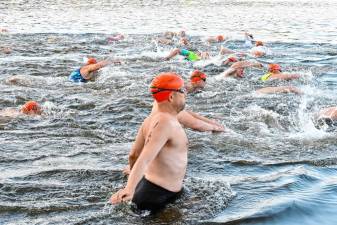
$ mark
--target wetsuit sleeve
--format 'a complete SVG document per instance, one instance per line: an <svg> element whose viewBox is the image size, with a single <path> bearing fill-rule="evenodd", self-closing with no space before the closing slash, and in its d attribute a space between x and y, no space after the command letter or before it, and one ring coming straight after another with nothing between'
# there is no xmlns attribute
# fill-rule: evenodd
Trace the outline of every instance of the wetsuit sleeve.
<svg viewBox="0 0 337 225"><path fill-rule="evenodd" d="M189 51L185 49L181 49L180 51L180 55L184 56L188 56L189 55Z"/></svg>

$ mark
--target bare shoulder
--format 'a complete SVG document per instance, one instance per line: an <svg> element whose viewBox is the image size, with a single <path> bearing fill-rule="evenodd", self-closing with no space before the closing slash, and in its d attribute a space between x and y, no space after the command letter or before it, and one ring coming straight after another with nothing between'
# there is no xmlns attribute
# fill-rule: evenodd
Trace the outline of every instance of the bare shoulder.
<svg viewBox="0 0 337 225"><path fill-rule="evenodd" d="M156 129L157 130L166 130L167 128L171 128L173 121L176 120L177 122L177 118L170 115L166 113L157 113L147 117L144 121L143 126L145 130L145 134L146 133L150 130Z"/></svg>

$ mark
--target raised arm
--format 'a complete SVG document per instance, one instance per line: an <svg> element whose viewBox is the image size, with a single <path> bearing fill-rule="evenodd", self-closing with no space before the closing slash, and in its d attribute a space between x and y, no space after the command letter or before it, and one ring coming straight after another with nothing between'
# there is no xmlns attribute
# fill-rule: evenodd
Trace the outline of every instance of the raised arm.
<svg viewBox="0 0 337 225"><path fill-rule="evenodd" d="M144 147L134 165L129 176L127 184L125 188L112 195L110 199L110 203L116 204L125 201L131 200L133 196L136 186L144 175L145 171L154 158L156 157L162 148L170 138L170 130L171 124L168 119L162 118L157 120L154 124L150 131L145 139Z"/></svg>
<svg viewBox="0 0 337 225"><path fill-rule="evenodd" d="M88 80L92 78L91 75L92 72L99 70L99 69L104 67L114 62L110 60L104 60L97 63L84 66L81 68L80 72L84 79Z"/></svg>

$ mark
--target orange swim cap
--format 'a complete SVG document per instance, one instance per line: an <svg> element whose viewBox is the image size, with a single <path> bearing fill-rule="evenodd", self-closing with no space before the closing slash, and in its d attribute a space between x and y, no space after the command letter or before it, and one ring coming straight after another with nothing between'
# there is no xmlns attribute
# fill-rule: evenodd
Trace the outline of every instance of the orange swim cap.
<svg viewBox="0 0 337 225"><path fill-rule="evenodd" d="M196 70L192 72L191 77L190 76L191 83L196 83L202 80L205 81L206 81L207 76L206 75L206 74L198 70Z"/></svg>
<svg viewBox="0 0 337 225"><path fill-rule="evenodd" d="M229 57L227 60L230 62L238 62L238 59L236 57L232 56L233 57Z"/></svg>
<svg viewBox="0 0 337 225"><path fill-rule="evenodd" d="M255 45L258 46L263 46L264 45L262 41L256 41Z"/></svg>
<svg viewBox="0 0 337 225"><path fill-rule="evenodd" d="M215 38L219 41L224 41L224 36L223 35L219 35Z"/></svg>
<svg viewBox="0 0 337 225"><path fill-rule="evenodd" d="M21 108L21 112L25 114L39 114L41 112L41 108L39 104L37 102L33 101L29 101L25 103Z"/></svg>
<svg viewBox="0 0 337 225"><path fill-rule="evenodd" d="M98 61L94 58L88 58L86 65L87 64L88 65L92 64L96 64L97 62Z"/></svg>
<svg viewBox="0 0 337 225"><path fill-rule="evenodd" d="M281 71L281 68L279 64L269 64L268 69L269 72L272 72Z"/></svg>
<svg viewBox="0 0 337 225"><path fill-rule="evenodd" d="M171 72L166 72L158 75L154 78L151 84L150 89L151 92L153 97L157 102L161 102L167 100L168 100L169 96L172 91L179 91L177 92L183 91L180 89L184 86L184 82L183 80L180 76L175 73Z"/></svg>

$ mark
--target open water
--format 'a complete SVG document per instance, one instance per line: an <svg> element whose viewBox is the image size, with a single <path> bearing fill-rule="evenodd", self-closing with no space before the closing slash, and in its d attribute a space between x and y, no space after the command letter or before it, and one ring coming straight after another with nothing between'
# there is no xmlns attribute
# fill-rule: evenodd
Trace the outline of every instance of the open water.
<svg viewBox="0 0 337 225"><path fill-rule="evenodd" d="M45 110L44 116L32 118L24 116L0 122L0 224L222 224L277 225L281 224L332 225L337 224L337 131L317 130L313 123L314 114L321 108L337 105L337 3L333 1L273 1L263 0L197 1L191 0L171 1L49 0L1 0L0 5L0 27L7 28L9 32L0 34L0 47L11 47L11 54L0 53L0 108L16 107L31 99L41 102ZM247 50L243 45L243 31L250 31L271 49L272 55L260 59L261 63L279 62L285 71L303 74L299 81L260 83L259 78L265 71L254 69L247 69L245 79L218 79L219 70L207 66L208 81L205 91L187 96L187 108L208 117L214 118L234 132L228 133L203 133L187 130L190 145L188 169L185 182L186 192L182 198L158 215L152 216L133 211L128 204L113 207L107 203L110 195L126 183L121 171L127 163L127 156L139 126L151 110L152 102L148 87L154 75L164 71L175 71L187 79L193 66L179 59L164 62L156 59L174 47L156 46L152 40L166 30L185 30L194 46L216 55L220 45L207 46L202 40L209 35L226 34L232 38L223 46L238 50ZM67 81L68 74L82 64L83 58L90 56L98 58L117 57L123 60L123 64L104 68L95 82L78 85ZM266 86L293 85L304 91L304 95L276 94L263 96L254 94L256 89ZM125 34L126 40L110 44L106 38L118 32ZM8 82L14 76L19 78L17 83Z"/></svg>

